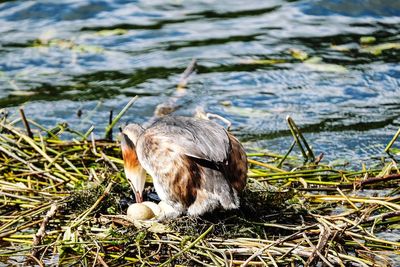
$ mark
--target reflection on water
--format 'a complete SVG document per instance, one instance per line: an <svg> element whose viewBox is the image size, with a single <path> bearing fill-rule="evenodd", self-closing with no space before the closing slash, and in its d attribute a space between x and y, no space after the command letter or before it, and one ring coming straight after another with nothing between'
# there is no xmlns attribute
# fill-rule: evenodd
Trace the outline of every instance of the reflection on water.
<svg viewBox="0 0 400 267"><path fill-rule="evenodd" d="M219 1L82 1L65 0L52 2L32 1L1 1L0 10L0 107L14 108L23 105L28 116L47 126L66 120L73 127L83 131L95 124L99 135L107 123L110 109L120 110L133 95L141 96L124 120L143 122L150 118L158 104L167 102L172 98L178 102L177 114L192 115L198 106L227 118L233 122L233 130L250 147L261 147L284 152L290 142L284 117L291 115L304 130L317 152L324 152L327 158L363 159L371 154L378 155L399 126L400 102L400 1L375 1L232 1L229 5ZM197 71L188 81L186 93L176 99L176 87L182 73L193 57L197 59ZM77 117L77 110L82 110L82 117Z"/></svg>

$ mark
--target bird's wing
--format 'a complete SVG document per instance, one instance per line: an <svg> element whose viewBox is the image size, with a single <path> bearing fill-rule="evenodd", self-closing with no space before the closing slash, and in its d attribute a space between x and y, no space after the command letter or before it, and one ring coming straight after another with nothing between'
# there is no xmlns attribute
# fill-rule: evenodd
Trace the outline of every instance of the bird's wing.
<svg viewBox="0 0 400 267"><path fill-rule="evenodd" d="M151 137L158 139L164 143L170 143L172 147L180 150L180 153L193 158L219 163L225 162L228 158L231 147L227 132L222 126L214 122L206 120L182 117L165 117L154 123L149 129L147 129L145 134L147 137Z"/></svg>
<svg viewBox="0 0 400 267"><path fill-rule="evenodd" d="M139 160L142 166L153 178L155 188L161 199L173 202L179 202L185 207L189 207L197 198L200 191L209 191L214 192L224 177L238 192L242 189L247 169L245 155L243 149L237 140L231 138L222 126L210 121L180 117L167 117L161 119L148 128L139 138L136 147ZM230 169L230 163L235 164L235 160L243 159L244 154L244 162L240 168ZM225 174L226 172L240 170L239 177ZM235 154L232 149L241 150Z"/></svg>

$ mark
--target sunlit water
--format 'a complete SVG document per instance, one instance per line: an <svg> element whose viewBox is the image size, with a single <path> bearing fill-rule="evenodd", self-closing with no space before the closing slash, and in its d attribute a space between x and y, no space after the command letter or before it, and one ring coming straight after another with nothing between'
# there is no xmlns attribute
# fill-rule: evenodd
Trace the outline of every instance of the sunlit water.
<svg viewBox="0 0 400 267"><path fill-rule="evenodd" d="M65 121L73 128L84 132L92 125L96 126L95 134L101 138L107 124L110 110L117 112L135 95L141 96L121 122L144 122L150 119L159 104L174 102L178 108L174 114L193 115L197 107L229 119L233 124L233 130L249 149L258 148L284 153L292 142L285 120L289 114L302 129L317 154L323 152L327 162L339 158L358 163L379 155L400 125L400 1L387 0L377 1L209 1L90 1L72 0L67 1L0 1L0 108L7 108L11 118L18 118L17 108L23 106L28 117L46 126L52 126ZM185 93L177 93L176 89L182 73L193 58L197 59L197 72L189 77ZM301 60L293 51L309 57L310 61ZM82 117L77 116L78 109L82 111Z"/></svg>
<svg viewBox="0 0 400 267"><path fill-rule="evenodd" d="M394 1L264 1L232 1L228 4L217 1L1 1L0 10L0 107L7 107L15 118L19 115L12 111L23 105L28 117L48 126L66 121L73 128L84 131L94 124L99 137L107 124L110 110L119 111L134 94L141 96L121 122L143 122L151 118L157 105L170 102L171 97L179 107L175 114L192 115L197 107L203 107L205 111L219 114L233 122L233 130L246 144L247 148L256 147L281 152L285 151L291 142L284 118L289 114L303 128L316 153L324 152L326 159L342 158L352 160L362 160L373 155L379 155L400 124L400 65L400 1ZM186 92L177 97L176 86L185 68L194 57L198 63L197 72L189 78ZM309 57L320 57L318 64L306 63L292 56L292 50L304 51ZM372 52L365 48L388 43L398 45L393 48ZM360 37L376 37L366 45L361 44ZM82 117L77 117L77 110L82 110Z"/></svg>

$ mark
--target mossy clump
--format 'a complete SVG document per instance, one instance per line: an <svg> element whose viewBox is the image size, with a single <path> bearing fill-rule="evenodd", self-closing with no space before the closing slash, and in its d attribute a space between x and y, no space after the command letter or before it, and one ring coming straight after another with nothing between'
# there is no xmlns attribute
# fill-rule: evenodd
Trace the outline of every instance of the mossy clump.
<svg viewBox="0 0 400 267"><path fill-rule="evenodd" d="M111 191L107 194L101 203L99 204L94 212L98 217L102 214L122 214L126 213L126 209L132 201L131 196L131 188L127 185L113 184ZM72 191L70 195L65 202L66 203L66 207L65 211L71 214L79 214L89 209L104 192L105 186L109 181L105 181L99 185L92 183L84 189Z"/></svg>

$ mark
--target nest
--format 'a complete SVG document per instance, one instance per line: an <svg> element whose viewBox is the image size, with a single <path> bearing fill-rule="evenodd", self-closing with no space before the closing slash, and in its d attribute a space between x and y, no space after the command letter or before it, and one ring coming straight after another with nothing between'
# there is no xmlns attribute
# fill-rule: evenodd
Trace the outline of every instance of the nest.
<svg viewBox="0 0 400 267"><path fill-rule="evenodd" d="M77 138L70 140L59 138L69 128L64 126L57 131L49 130L29 120L37 129L29 130L10 122L4 116L0 121L0 201L2 205L0 216L0 262L11 264L55 265L144 266L290 266L394 266L400 264L398 232L400 219L399 172L393 158L384 159L380 168L355 170L336 169L322 163L321 158L315 157L294 122L288 121L302 157L289 156L293 145L285 156L265 152L249 153L249 182L241 197L240 210L218 211L199 217L182 217L169 221L146 224L135 224L125 219L123 215L133 199L129 186L123 174L123 168L118 143L110 140L88 140L89 133L76 133ZM149 199L157 199L150 183L147 195Z"/></svg>

